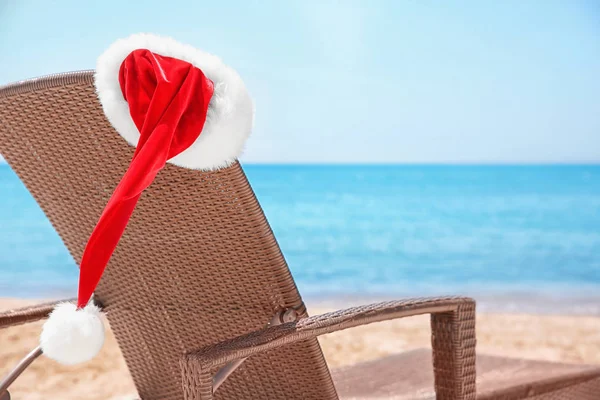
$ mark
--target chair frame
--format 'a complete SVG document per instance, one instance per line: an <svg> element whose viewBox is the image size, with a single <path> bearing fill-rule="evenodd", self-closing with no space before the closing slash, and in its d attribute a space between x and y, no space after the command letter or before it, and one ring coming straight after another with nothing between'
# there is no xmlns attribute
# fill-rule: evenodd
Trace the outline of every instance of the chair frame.
<svg viewBox="0 0 600 400"><path fill-rule="evenodd" d="M181 360L182 382L185 400L212 400L216 391L237 368L249 357L306 339L372 323L426 314L431 314L434 381L437 400L476 400L476 370L475 301L465 297L441 297L409 299L376 303L300 319L295 309L287 309L279 311L264 329L212 345L184 355ZM57 302L0 312L0 328L4 328L45 319ZM6 393L9 385L42 353L38 346L0 383L0 397ZM212 375L216 367L218 372Z"/></svg>

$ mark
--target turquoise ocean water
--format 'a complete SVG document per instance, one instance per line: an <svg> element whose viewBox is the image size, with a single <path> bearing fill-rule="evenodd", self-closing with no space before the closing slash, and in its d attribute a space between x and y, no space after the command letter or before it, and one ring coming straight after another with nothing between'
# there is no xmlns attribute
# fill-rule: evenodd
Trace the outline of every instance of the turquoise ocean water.
<svg viewBox="0 0 600 400"><path fill-rule="evenodd" d="M517 310L534 309L541 312L558 305L558 312L600 313L600 166L315 166L249 165L244 168L270 222L304 297L323 299L358 299L458 293L476 296L484 307ZM47 297L75 294L77 279L76 266L46 218L20 181L7 165L0 165L0 296Z"/></svg>

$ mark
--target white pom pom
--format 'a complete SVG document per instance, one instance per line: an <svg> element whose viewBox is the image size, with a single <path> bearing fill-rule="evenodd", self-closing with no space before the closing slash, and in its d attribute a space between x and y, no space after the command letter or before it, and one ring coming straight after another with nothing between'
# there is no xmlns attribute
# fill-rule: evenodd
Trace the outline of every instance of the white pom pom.
<svg viewBox="0 0 600 400"><path fill-rule="evenodd" d="M72 365L88 361L95 357L102 347L104 342L104 327L99 308L90 302L84 309L78 309L73 303L62 303L56 306L45 323L40 338L40 344L44 354L48 357L64 365Z"/></svg>

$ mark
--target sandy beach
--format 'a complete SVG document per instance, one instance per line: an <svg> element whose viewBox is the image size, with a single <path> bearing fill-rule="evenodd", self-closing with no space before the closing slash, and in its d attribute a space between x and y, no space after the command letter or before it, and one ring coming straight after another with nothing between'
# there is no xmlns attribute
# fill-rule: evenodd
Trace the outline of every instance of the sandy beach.
<svg viewBox="0 0 600 400"><path fill-rule="evenodd" d="M534 359L575 363L600 364L600 316L564 316L479 313L478 318L478 351L482 353ZM135 390L113 335L109 333L101 354L91 362L78 367L64 367L44 358L37 360L12 387L13 398L21 400L37 400L52 398L64 400L84 399L97 400L136 399ZM428 316L412 318L370 325L326 336L320 339L327 360L332 368L378 358L382 356L418 348L429 347L430 337ZM37 345L41 322L0 330L0 375L4 375L24 355ZM0 310L31 304L30 300L0 299ZM312 315L330 310L330 305L308 304Z"/></svg>

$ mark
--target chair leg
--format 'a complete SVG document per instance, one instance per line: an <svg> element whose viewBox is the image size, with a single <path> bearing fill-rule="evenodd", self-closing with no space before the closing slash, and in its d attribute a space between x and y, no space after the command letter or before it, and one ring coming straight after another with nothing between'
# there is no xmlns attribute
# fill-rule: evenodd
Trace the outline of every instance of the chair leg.
<svg viewBox="0 0 600 400"><path fill-rule="evenodd" d="M437 400L476 400L476 374L475 347L476 343L475 328L475 302L460 304L455 311L431 315L432 334L433 360L436 396Z"/></svg>
<svg viewBox="0 0 600 400"><path fill-rule="evenodd" d="M21 360L19 364L0 382L0 400L10 400L10 396L8 393L8 388L25 370L35 359L42 355L42 349L38 346L25 357Z"/></svg>

